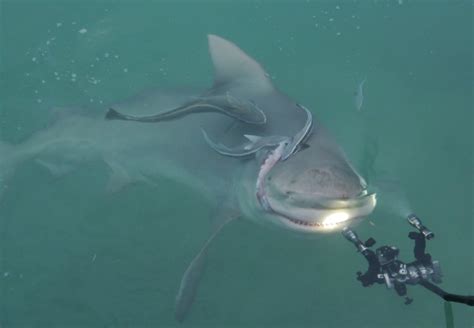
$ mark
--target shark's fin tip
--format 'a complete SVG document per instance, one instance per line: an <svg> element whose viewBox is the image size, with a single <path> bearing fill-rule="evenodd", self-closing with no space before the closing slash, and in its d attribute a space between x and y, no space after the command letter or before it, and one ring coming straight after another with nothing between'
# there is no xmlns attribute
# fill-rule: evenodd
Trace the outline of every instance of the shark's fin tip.
<svg viewBox="0 0 474 328"><path fill-rule="evenodd" d="M209 34L208 37L209 49L215 70L215 84L223 84L228 83L237 79L245 79L249 81L253 81L253 84L258 86L264 90L267 89L272 89L272 85L266 76L267 74L259 63L249 56L236 45L233 43L223 38L213 34Z"/></svg>

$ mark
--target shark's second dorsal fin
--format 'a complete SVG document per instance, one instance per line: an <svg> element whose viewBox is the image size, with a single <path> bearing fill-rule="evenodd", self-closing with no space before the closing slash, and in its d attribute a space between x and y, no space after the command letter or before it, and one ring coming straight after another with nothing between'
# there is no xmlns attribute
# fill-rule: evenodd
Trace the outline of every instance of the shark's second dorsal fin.
<svg viewBox="0 0 474 328"><path fill-rule="evenodd" d="M262 91L274 89L268 77L268 75L259 63L250 57L234 44L231 42L215 35L208 35L209 49L215 69L215 85L226 84L238 80L244 80L249 83L254 87L259 87Z"/></svg>

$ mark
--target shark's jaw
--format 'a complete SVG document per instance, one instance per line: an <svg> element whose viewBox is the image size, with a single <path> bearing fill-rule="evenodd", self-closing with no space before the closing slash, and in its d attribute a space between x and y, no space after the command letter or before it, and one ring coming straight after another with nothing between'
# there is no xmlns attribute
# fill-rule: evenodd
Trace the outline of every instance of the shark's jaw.
<svg viewBox="0 0 474 328"><path fill-rule="evenodd" d="M271 222L289 230L302 233L326 233L338 231L347 226L353 224L357 221L367 216L374 210L376 203L376 195L364 192L361 196L351 199L322 199L314 198L310 206L300 205L295 204L291 199L283 201L276 202L269 200L270 208L265 210L270 214L266 216Z"/></svg>
<svg viewBox="0 0 474 328"><path fill-rule="evenodd" d="M266 201L267 206L263 206L255 193L255 176L251 172L256 169L250 165L244 172L244 178L239 179L234 185L239 199L240 207L245 217L262 225L274 226L300 234L311 235L341 231L346 226L356 223L371 214L376 205L376 194L363 190L359 195L349 198L328 198L309 193L294 193L286 194L281 197L275 197L270 193Z"/></svg>

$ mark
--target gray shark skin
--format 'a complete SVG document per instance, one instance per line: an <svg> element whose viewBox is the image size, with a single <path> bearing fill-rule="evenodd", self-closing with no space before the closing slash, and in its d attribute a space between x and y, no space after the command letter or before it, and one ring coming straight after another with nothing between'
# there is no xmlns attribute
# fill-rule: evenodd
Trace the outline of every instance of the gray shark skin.
<svg viewBox="0 0 474 328"><path fill-rule="evenodd" d="M201 89L149 90L130 99L107 106L127 116L148 116L187 104L205 94L229 94L243 102L250 101L263 112L266 118L265 124L251 124L227 115L216 113L203 113L188 115L157 124L143 124L128 121L104 119L105 112L96 112L85 109L63 109L61 114L49 127L37 132L21 144L11 145L0 143L0 185L4 185L20 162L33 160L59 176L86 162L97 161L104 162L110 169L110 179L106 187L107 191L118 191L132 183L141 182L155 185L154 178L165 176L186 184L205 196L216 207L213 232L183 275L176 300L176 319L181 322L190 311L204 267L207 251L216 235L227 225L238 218L245 218L261 224L275 225L292 232L310 235L338 230L371 213L375 206L375 194L367 194L365 182L353 168L341 150L321 124L317 123L309 134L301 133L308 125L308 113L293 100L276 89L261 66L232 43L214 35L209 35L209 49L215 69L215 82L211 89L205 91ZM271 166L265 166L276 152L274 147L260 149L248 158L225 156L215 151L206 141L200 129L207 131L224 145L233 148L248 142L247 136L269 137L286 135L290 148L282 148L276 159L289 155L285 160L272 161ZM264 192L268 207L262 205L257 196L259 186ZM306 146L296 151L302 141Z"/></svg>

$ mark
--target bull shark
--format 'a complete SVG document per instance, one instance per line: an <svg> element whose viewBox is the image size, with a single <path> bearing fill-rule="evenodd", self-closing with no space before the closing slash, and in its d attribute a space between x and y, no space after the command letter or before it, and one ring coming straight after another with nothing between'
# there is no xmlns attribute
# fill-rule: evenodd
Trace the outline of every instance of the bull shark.
<svg viewBox="0 0 474 328"><path fill-rule="evenodd" d="M263 67L234 44L218 36L208 35L208 44L215 71L214 85L208 90L185 88L148 90L130 98L109 105L115 116L130 117L149 117L151 122L161 121L163 113L170 113L165 122L154 124L140 124L126 120L105 120L103 111L84 108L54 109L54 118L49 126L16 145L0 143L0 185L4 188L18 165L26 161L35 161L55 175L60 176L87 162L103 162L110 168L110 177L105 189L112 192L119 191L131 183L144 182L156 187L155 178L165 176L186 184L200 193L215 207L212 232L186 270L181 280L175 303L175 318L181 322L190 311L204 267L207 252L218 233L231 222L243 217L261 224L277 226L290 232L308 235L336 231L369 215L376 205L375 194L368 192L366 183L353 167L331 135L319 122L314 122L310 111L278 90L269 78ZM212 135L215 142L203 136L203 130ZM222 153L222 149L231 149L234 156ZM252 150L245 156L239 156L248 150Z"/></svg>

